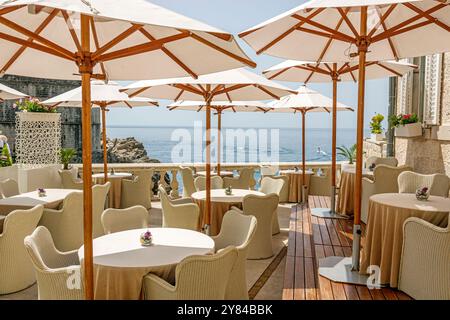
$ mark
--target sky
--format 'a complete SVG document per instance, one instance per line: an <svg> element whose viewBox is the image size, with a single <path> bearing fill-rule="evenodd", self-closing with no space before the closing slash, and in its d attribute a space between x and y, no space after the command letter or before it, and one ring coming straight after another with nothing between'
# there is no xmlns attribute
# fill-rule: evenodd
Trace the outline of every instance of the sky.
<svg viewBox="0 0 450 320"><path fill-rule="evenodd" d="M259 73L268 68L283 61L282 59L264 55L257 56L253 50L237 36L237 34L257 24L306 2L301 0L162 0L152 0L153 3L234 34L243 49L251 59L257 63L257 68L252 70ZM198 113L190 111L170 111L166 110L167 101L161 101L160 107L156 108L112 109L107 116L107 126L157 126L190 127L196 121L204 121L204 113ZM226 113L223 117L223 127L234 127L295 128L300 126L300 115L284 114L236 113ZM379 80L366 81L366 100L365 115L367 128L371 117L377 112L387 116L389 89L388 78ZM338 101L356 109L357 101L357 83L343 82L338 85ZM331 115L318 113L307 115L307 124L309 128L331 128ZM356 112L343 112L338 115L338 128L356 128ZM313 89L327 96L332 97L332 87L331 83L308 85ZM294 83L282 82L282 84L294 89L299 87L301 83ZM216 119L212 121L214 125Z"/></svg>

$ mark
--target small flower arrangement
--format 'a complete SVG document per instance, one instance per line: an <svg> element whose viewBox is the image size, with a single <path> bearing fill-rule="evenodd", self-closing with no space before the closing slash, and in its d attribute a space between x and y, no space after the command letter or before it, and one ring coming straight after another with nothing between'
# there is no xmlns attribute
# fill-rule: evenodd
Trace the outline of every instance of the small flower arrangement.
<svg viewBox="0 0 450 320"><path fill-rule="evenodd" d="M404 126L408 124L418 123L419 121L417 114L413 113L412 114L408 114L392 115L389 120L392 127L395 127Z"/></svg>
<svg viewBox="0 0 450 320"><path fill-rule="evenodd" d="M225 189L225 194L228 195L232 195L232 188L233 187L229 186Z"/></svg>
<svg viewBox="0 0 450 320"><path fill-rule="evenodd" d="M38 192L38 196L41 197L46 197L46 190L42 188L40 188L36 191Z"/></svg>
<svg viewBox="0 0 450 320"><path fill-rule="evenodd" d="M152 242L153 238L152 234L148 229L145 233L141 234L140 239L140 241L142 246L148 246L152 245Z"/></svg>
<svg viewBox="0 0 450 320"><path fill-rule="evenodd" d="M420 201L427 201L429 199L430 195L429 188L427 187L420 187L422 188L418 188L416 192L416 198Z"/></svg>
<svg viewBox="0 0 450 320"><path fill-rule="evenodd" d="M372 134L382 134L383 132L382 122L383 122L385 118L384 116L380 114L376 114L372 119L370 125Z"/></svg>
<svg viewBox="0 0 450 320"><path fill-rule="evenodd" d="M14 109L19 109L20 111L27 112L51 113L56 113L56 107L51 106L43 105L40 100L36 98L31 98L33 99L27 99L22 101L16 102L13 106Z"/></svg>

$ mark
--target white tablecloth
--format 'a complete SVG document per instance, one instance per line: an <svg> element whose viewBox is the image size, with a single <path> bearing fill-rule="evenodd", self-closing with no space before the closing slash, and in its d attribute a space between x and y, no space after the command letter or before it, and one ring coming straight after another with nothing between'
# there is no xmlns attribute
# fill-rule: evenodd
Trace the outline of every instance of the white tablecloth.
<svg viewBox="0 0 450 320"><path fill-rule="evenodd" d="M174 282L174 274L175 266L185 258L192 255L202 255L214 253L214 241L209 237L201 233L183 229L157 228L131 230L103 236L94 240L93 245L95 299L121 300L126 299L136 300L141 297L143 277L149 273L154 273L170 282ZM140 235L148 230L153 234L153 245L149 247L143 247L140 243ZM81 247L78 253L81 261L84 256L84 247Z"/></svg>
<svg viewBox="0 0 450 320"><path fill-rule="evenodd" d="M234 175L235 174L231 171L223 171L221 170L220 176L223 177L233 177ZM198 174L196 175L206 177L206 171L201 171L196 173ZM211 172L211 176L216 176L218 175L217 172Z"/></svg>

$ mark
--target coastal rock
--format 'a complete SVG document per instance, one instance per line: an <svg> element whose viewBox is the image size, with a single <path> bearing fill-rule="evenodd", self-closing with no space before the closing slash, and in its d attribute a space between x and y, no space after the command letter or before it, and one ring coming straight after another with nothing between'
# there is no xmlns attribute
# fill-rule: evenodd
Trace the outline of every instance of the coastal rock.
<svg viewBox="0 0 450 320"><path fill-rule="evenodd" d="M108 137L106 143L108 155L108 161L111 163L159 163L160 161L153 159L149 158L144 146L141 142L137 141L133 136L129 138L121 139L109 139Z"/></svg>

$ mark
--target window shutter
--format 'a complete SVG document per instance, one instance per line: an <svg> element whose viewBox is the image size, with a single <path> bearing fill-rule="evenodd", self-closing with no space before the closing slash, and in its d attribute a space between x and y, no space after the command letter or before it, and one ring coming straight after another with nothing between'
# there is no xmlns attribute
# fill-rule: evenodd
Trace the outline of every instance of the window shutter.
<svg viewBox="0 0 450 320"><path fill-rule="evenodd" d="M424 105L423 120L424 124L429 125L440 125L440 114L441 96L442 74L442 70L443 56L440 54L436 54L425 57L425 62Z"/></svg>
<svg viewBox="0 0 450 320"><path fill-rule="evenodd" d="M397 114L406 114L411 113L413 96L412 92L413 86L413 72L411 71L399 79L398 86L398 107ZM410 63L409 59L403 59L402 62Z"/></svg>

